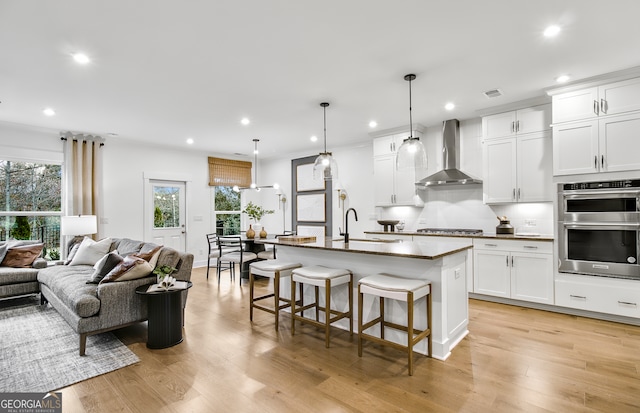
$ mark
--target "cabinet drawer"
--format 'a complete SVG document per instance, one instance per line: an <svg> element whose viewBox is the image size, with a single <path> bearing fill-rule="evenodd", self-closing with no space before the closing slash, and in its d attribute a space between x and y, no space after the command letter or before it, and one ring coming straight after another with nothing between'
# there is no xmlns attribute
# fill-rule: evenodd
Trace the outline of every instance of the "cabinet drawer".
<svg viewBox="0 0 640 413"><path fill-rule="evenodd" d="M592 282L584 281L575 281L563 279L555 279L555 304L559 306L630 317L640 317L640 282L607 278L595 278ZM637 286L632 285L637 282Z"/></svg>
<svg viewBox="0 0 640 413"><path fill-rule="evenodd" d="M474 239L473 246L474 244L474 249L487 250L498 250L519 252L540 253L552 253L553 247L553 242L549 241L510 240L494 239Z"/></svg>

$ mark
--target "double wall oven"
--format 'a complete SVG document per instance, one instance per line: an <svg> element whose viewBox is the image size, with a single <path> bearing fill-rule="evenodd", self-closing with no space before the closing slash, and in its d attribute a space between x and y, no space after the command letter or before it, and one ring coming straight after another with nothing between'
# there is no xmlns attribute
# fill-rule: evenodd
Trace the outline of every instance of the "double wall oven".
<svg viewBox="0 0 640 413"><path fill-rule="evenodd" d="M619 180L602 182L566 183L558 185L558 239L559 271L573 273L624 278L640 279L640 180Z"/></svg>

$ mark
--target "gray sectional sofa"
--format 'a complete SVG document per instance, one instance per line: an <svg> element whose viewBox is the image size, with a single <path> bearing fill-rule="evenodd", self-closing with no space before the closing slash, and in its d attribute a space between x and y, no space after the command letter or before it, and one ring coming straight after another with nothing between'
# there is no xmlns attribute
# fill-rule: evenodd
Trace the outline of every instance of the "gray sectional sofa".
<svg viewBox="0 0 640 413"><path fill-rule="evenodd" d="M87 285L87 281L94 272L94 267L90 265L55 265L38 270L37 280L40 284L41 298L43 304L47 302L56 309L79 336L79 355L85 355L87 336L123 327L147 319L147 306L144 296L134 293L137 287L155 282L155 275L131 280ZM178 269L171 275L179 280L190 281L193 262L193 254L183 253L168 247L162 247L156 266L168 265ZM110 250L117 250L121 255L149 251L158 245L133 240L113 238ZM182 310L186 306L187 291L183 291Z"/></svg>
<svg viewBox="0 0 640 413"><path fill-rule="evenodd" d="M0 299L31 294L36 294L40 291L37 276L40 268L47 268L47 261L41 258L37 258L30 268L16 268L0 266Z"/></svg>
<svg viewBox="0 0 640 413"><path fill-rule="evenodd" d="M36 258L29 267L17 268L1 265L0 268L0 299L8 298L32 294L36 294L40 291L37 276L39 269L47 267L47 262L42 258ZM39 241L29 240L31 241L16 241L0 242L0 262L3 260L10 245L26 245L39 243Z"/></svg>

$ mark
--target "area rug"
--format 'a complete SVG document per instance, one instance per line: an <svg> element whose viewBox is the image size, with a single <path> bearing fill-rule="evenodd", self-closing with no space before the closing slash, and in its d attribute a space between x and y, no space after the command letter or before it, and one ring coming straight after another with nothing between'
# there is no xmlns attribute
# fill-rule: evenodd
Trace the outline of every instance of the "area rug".
<svg viewBox="0 0 640 413"><path fill-rule="evenodd" d="M70 385L138 362L139 358L123 344L111 333L103 333L87 337L86 356L79 356L79 337L58 313L49 305L32 305L27 306L0 310L0 392L46 392L56 390Z"/></svg>

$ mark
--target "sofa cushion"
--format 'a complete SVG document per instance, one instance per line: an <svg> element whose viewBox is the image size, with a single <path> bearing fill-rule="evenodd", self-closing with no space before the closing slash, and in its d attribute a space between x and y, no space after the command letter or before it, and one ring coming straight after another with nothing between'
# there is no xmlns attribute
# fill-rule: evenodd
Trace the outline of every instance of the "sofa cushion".
<svg viewBox="0 0 640 413"><path fill-rule="evenodd" d="M70 309L80 317L89 317L98 313L100 309L100 301L97 297L97 285L93 284L86 284L86 280L94 270L92 266L86 265L77 265L73 266L59 265L55 265L39 270L37 278L40 283L46 285L56 296L61 301Z"/></svg>
<svg viewBox="0 0 640 413"><path fill-rule="evenodd" d="M120 281L124 281L142 278L149 276L153 270L149 263L143 259L132 255L126 257L118 264L102 279L101 283L106 283Z"/></svg>
<svg viewBox="0 0 640 413"><path fill-rule="evenodd" d="M112 249L117 249L120 255L124 257L130 255L140 252L142 247L144 243L141 241L132 240L127 238L123 238L121 239L114 239Z"/></svg>
<svg viewBox="0 0 640 413"><path fill-rule="evenodd" d="M119 255L117 249L109 253L94 266L94 271L86 282L89 284L97 284L114 268L123 261L123 258Z"/></svg>
<svg viewBox="0 0 640 413"><path fill-rule="evenodd" d="M85 237L70 263L69 264L70 266L81 265L94 265L109 252L112 242L111 238L105 238L99 241L96 241L90 238Z"/></svg>
<svg viewBox="0 0 640 413"><path fill-rule="evenodd" d="M9 267L22 268L30 267L34 261L42 252L44 244L41 243L37 244L31 244L15 246L9 246L9 247L0 265Z"/></svg>
<svg viewBox="0 0 640 413"><path fill-rule="evenodd" d="M0 267L0 285L7 285L24 283L29 282L33 282L37 280L38 270L31 268L20 268L4 267Z"/></svg>
<svg viewBox="0 0 640 413"><path fill-rule="evenodd" d="M165 265L176 268L180 260L180 252L172 248L165 248L167 247L161 249L156 265L158 267Z"/></svg>

